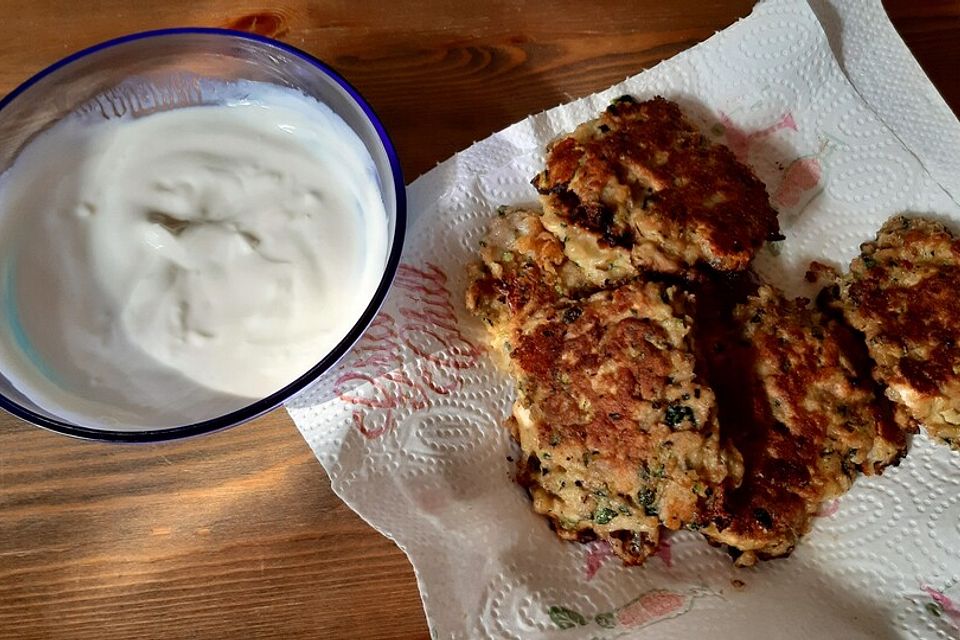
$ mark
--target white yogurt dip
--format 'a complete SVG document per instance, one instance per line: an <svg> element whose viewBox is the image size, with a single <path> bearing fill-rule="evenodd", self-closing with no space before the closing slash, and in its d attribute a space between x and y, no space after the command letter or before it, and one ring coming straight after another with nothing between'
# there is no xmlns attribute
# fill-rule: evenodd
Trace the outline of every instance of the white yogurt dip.
<svg viewBox="0 0 960 640"><path fill-rule="evenodd" d="M344 338L376 290L387 256L387 220L373 162L359 137L329 108L292 91L264 87L263 94L231 105L187 107L140 117L110 120L68 117L30 142L0 179L0 371L26 396L53 414L94 426L165 427L210 418L278 390L306 372Z"/></svg>

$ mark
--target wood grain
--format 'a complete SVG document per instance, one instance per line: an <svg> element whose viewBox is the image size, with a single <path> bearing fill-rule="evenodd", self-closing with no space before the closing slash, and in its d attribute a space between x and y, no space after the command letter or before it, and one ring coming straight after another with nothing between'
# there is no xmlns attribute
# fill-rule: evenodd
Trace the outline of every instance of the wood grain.
<svg viewBox="0 0 960 640"><path fill-rule="evenodd" d="M413 573L401 551L366 525L333 495L324 473L284 412L278 411L253 423L219 434L171 445L113 446L82 442L43 432L5 416L0 418L0 638L46 639L195 638L428 638ZM6 92L34 72L74 50L132 31L186 25L229 26L278 37L329 62L356 84L380 113L396 141L408 181L457 150L529 114L602 88L684 49L749 13L751 1L705 2L697 0L577 3L432 1L406 6L377 2L267 2L213 0L151 2L38 0L31 3L1 2L0 92ZM896 25L953 108L960 106L960 3L895 0L887 3Z"/></svg>
<svg viewBox="0 0 960 640"><path fill-rule="evenodd" d="M940 0L932 2L912 2L908 0L897 0L884 3L892 21L918 61L956 114L960 115L960 35L960 0Z"/></svg>

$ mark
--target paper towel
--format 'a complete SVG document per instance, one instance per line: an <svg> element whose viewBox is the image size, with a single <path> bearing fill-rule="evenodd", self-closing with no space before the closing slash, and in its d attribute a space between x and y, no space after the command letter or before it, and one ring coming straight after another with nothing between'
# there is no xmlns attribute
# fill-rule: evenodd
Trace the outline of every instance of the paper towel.
<svg viewBox="0 0 960 640"><path fill-rule="evenodd" d="M952 111L926 76L887 18L879 0L811 0L811 5L826 32L835 56L855 89L884 123L918 158L927 170L952 196L955 201L960 200L960 128Z"/></svg>
<svg viewBox="0 0 960 640"><path fill-rule="evenodd" d="M333 490L372 525L399 544L415 568L431 633L437 638L719 638L952 638L960 626L960 456L918 435L906 461L878 478L859 478L852 491L825 509L792 557L737 570L726 555L690 532L675 533L643 567L625 568L600 544L581 545L558 540L513 480L515 448L502 424L515 397L511 382L485 357L483 328L463 310L464 272L497 205L533 202L537 198L528 181L542 168L545 143L597 114L615 97L626 93L642 98L663 95L676 101L711 136L728 144L767 184L787 239L764 250L756 263L763 275L792 294L807 292L801 276L811 258L844 266L890 214L907 211L960 221L960 209L941 180L957 156L927 143L960 132L955 119L939 123L950 132L908 126L895 133L885 124L907 117L871 83L871 68L845 47L844 66L859 89L849 83L814 12L801 0L763 2L749 16L701 44L606 91L525 119L447 160L409 186L410 223L404 261L384 309L365 337L339 367L287 408L330 477ZM877 39L855 55L886 55L904 70L903 88L921 83L877 3L818 2L817 11L836 39L866 33ZM925 104L908 104L911 117Z"/></svg>

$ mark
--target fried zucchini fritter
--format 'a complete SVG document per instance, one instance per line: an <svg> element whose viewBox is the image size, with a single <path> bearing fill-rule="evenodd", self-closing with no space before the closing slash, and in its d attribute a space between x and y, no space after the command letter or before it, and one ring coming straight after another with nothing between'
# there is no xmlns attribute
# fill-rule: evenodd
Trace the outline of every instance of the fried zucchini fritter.
<svg viewBox="0 0 960 640"><path fill-rule="evenodd" d="M744 473L740 486L730 485L713 505L714 511L702 533L712 542L727 545L741 567L761 559L788 555L805 532L822 503L847 491L858 473L875 474L900 458L906 448L906 436L893 419L892 406L874 386L865 349L853 331L820 311L808 307L806 299L787 300L775 289L766 285L733 312L733 321L724 328L703 327L712 334L702 339L710 378L718 397L721 433L743 455Z"/></svg>
<svg viewBox="0 0 960 640"><path fill-rule="evenodd" d="M874 377L886 386L888 397L904 407L911 420L921 423L931 437L960 450L960 240L940 223L926 219L897 216L884 223L875 240L861 245L861 254L851 262L850 273L840 279L839 302L848 324L864 334L869 352L875 362Z"/></svg>
<svg viewBox="0 0 960 640"><path fill-rule="evenodd" d="M503 336L509 325L542 306L554 303L562 298L576 297L595 290L584 277L582 270L565 257L561 242L541 225L541 212L536 208L500 206L489 227L486 237L481 241L480 262L472 264L468 269L470 283L466 295L467 309L482 319L495 336Z"/></svg>
<svg viewBox="0 0 960 640"><path fill-rule="evenodd" d="M548 149L546 169L533 180L544 206L543 224L564 242L566 255L584 269L588 278L599 286L624 280L640 272L683 273L700 262L723 271L745 269L765 240L780 238L776 212L771 206L763 183L724 146L710 143L683 115L676 104L659 97L640 103L627 96L617 100L597 119L578 126L575 131L553 142Z"/></svg>
<svg viewBox="0 0 960 640"><path fill-rule="evenodd" d="M532 494L534 510L550 518L559 537L578 540L605 539L626 563L639 563L656 548L660 524L674 530L687 525L699 527L706 505L722 482L741 473L739 455L720 446L713 392L697 380L690 343L689 295L663 284L637 280L620 288L600 292L579 301L564 299L528 314L510 337L510 366L518 382L519 395L510 424L523 452L520 478Z"/></svg>

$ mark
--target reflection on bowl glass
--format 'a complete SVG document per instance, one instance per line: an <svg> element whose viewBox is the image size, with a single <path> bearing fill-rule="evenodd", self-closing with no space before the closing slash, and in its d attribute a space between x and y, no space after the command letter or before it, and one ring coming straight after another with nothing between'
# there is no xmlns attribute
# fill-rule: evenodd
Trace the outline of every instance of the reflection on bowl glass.
<svg viewBox="0 0 960 640"><path fill-rule="evenodd" d="M0 407L47 429L76 436L119 441L156 441L205 433L238 424L272 409L314 381L341 358L364 331L384 299L399 260L405 224L404 186L396 154L380 122L355 90L321 62L291 47L257 36L215 29L179 29L131 35L77 53L37 74L0 102L0 171L0 308Z"/></svg>

